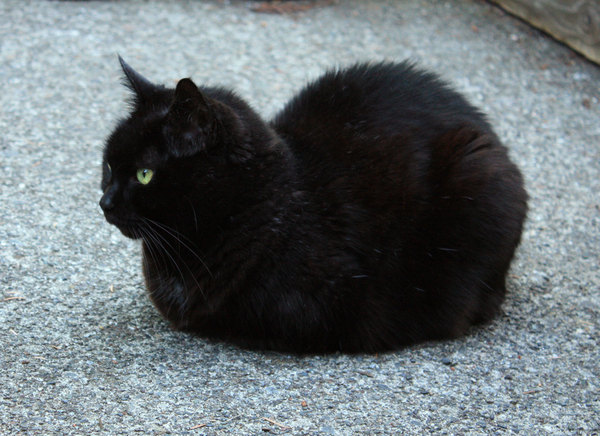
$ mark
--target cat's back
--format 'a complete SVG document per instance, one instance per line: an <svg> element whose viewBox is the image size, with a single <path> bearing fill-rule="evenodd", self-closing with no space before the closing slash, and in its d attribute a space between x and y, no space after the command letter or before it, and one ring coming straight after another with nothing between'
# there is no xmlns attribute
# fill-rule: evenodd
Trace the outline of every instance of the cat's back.
<svg viewBox="0 0 600 436"><path fill-rule="evenodd" d="M359 207L366 211L363 215L378 215L380 210L391 210L412 203L411 210L418 214L419 204L431 197L436 178L446 176L438 173L437 163L454 164L468 153L474 138L484 135L491 148L503 149L485 118L478 110L434 74L418 68L407 62L397 63L383 62L379 63L359 63L344 69L331 70L299 92L272 121L272 126L289 146L296 160L306 190L318 193L324 203L354 203L352 207ZM488 159L484 158L480 162L485 166Z"/></svg>
<svg viewBox="0 0 600 436"><path fill-rule="evenodd" d="M337 148L343 154L354 146L363 147L365 142L384 141L392 136L418 137L419 141L425 142L449 129L467 126L489 131L489 126L482 115L459 94L449 87L434 74L417 68L408 62L397 63L384 62L380 63L360 63L344 69L332 70L308 85L290 101L271 123L296 152L301 154L313 152L320 155L324 150L332 151Z"/></svg>

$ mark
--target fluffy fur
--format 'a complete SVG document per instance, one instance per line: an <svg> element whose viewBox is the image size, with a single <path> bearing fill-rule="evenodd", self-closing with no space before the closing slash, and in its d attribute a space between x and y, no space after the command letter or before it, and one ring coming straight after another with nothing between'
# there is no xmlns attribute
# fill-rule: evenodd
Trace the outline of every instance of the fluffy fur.
<svg viewBox="0 0 600 436"><path fill-rule="evenodd" d="M464 333L472 325L492 319L505 297L505 277L520 237L527 209L523 178L483 115L434 75L406 63L358 64L345 69L332 70L304 88L270 123L265 122L243 101L228 89L196 86L190 79L182 79L174 90L152 84L121 60L127 83L134 97L130 116L121 121L105 143L101 203L107 220L129 237L142 239L144 274L149 295L160 312L176 328L249 347L302 352L368 352L388 350L426 340L452 338ZM136 179L137 169L152 169L153 179L146 185Z"/></svg>

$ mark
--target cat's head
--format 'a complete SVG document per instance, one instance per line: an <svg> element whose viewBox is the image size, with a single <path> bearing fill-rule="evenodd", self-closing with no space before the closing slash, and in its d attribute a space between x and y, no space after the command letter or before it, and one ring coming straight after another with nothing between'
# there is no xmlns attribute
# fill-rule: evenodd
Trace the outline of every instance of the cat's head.
<svg viewBox="0 0 600 436"><path fill-rule="evenodd" d="M235 205L244 201L240 189L252 181L252 173L260 170L256 165L256 156L261 154L273 140L271 131L248 106L231 92L217 88L199 88L189 79L181 79L174 90L153 84L136 72L119 57L126 79L126 84L133 92L132 111L128 118L122 120L107 140L104 151L101 188L103 192L100 205L108 222L115 225L127 236L133 238L145 237L145 229L152 223L184 232L219 227L219 220L225 219Z"/></svg>

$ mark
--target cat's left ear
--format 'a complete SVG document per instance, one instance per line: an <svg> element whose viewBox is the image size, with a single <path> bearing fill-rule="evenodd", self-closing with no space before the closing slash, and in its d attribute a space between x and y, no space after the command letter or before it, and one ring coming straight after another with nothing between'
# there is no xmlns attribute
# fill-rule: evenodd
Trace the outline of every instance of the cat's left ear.
<svg viewBox="0 0 600 436"><path fill-rule="evenodd" d="M186 78L179 81L176 87L173 101L168 112L168 126L171 134L175 136L174 141L169 141L169 151L176 156L184 156L193 154L200 150L205 144L207 137L210 133L214 120L209 99L205 97L191 79Z"/></svg>

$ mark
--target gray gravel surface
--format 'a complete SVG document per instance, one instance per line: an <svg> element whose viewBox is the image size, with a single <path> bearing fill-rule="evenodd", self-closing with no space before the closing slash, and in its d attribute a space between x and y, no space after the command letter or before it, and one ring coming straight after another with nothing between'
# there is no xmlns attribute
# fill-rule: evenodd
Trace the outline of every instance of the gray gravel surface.
<svg viewBox="0 0 600 436"><path fill-rule="evenodd" d="M600 430L600 261L600 70L557 43L485 2L464 0L342 1L296 14L261 14L250 11L257 3L205 1L66 2L2 0L0 10L0 434L348 434L442 433L455 434L598 434ZM486 111L525 174L531 198L529 220L509 278L509 295L500 318L459 341L426 344L383 355L297 357L283 354L251 352L172 331L153 308L144 292L138 243L127 240L104 220L98 206L101 148L116 119L125 113L126 90L121 86L116 53L154 81L170 84L187 75L201 83L230 85L266 116L270 116L304 83L332 65L345 65L356 60L411 59L439 72Z"/></svg>

